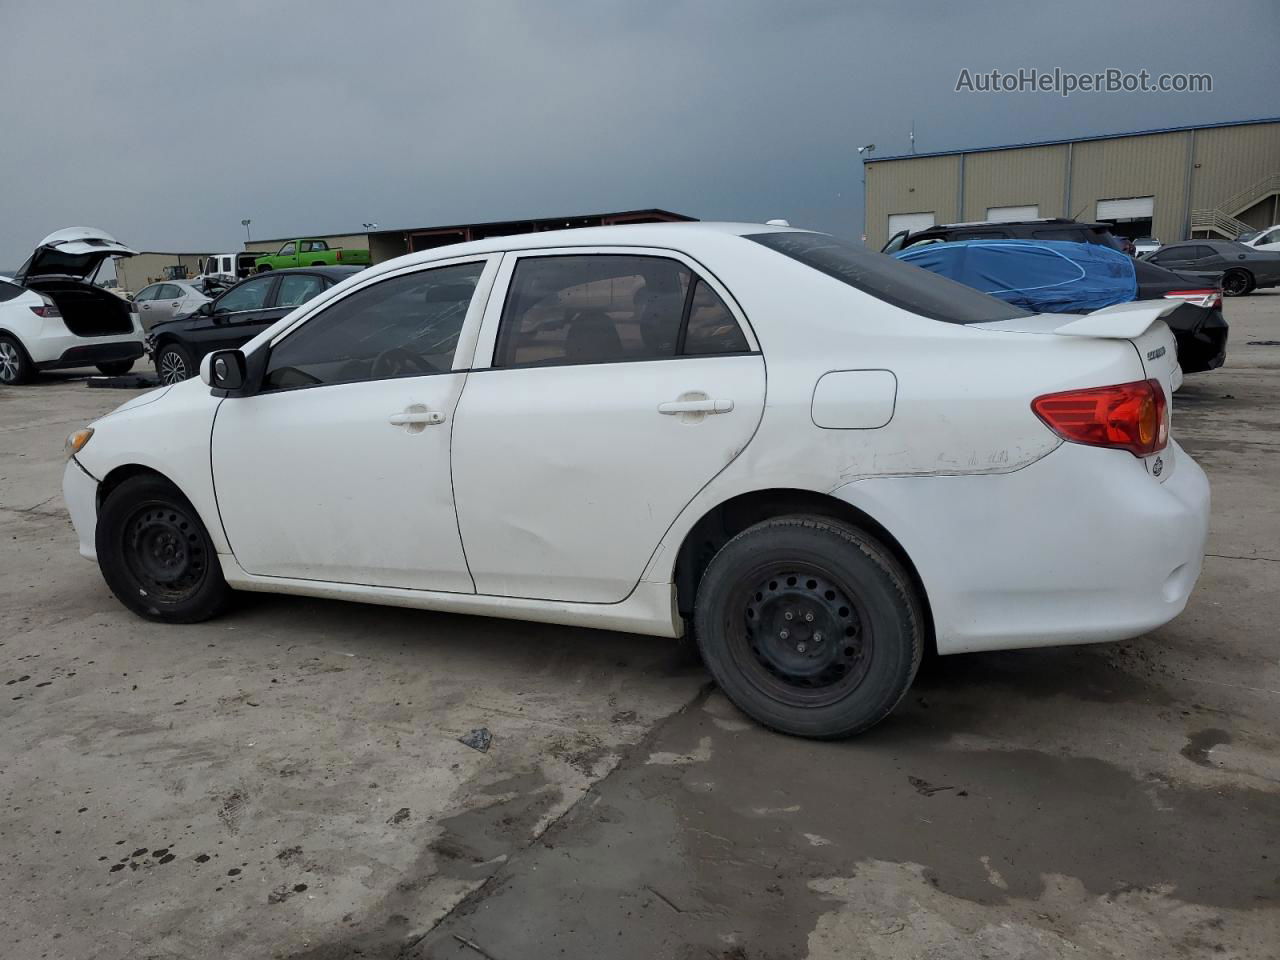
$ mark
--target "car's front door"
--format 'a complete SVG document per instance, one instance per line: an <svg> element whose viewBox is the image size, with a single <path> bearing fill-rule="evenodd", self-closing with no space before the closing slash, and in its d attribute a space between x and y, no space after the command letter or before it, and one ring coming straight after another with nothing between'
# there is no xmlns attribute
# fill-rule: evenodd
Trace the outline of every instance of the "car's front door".
<svg viewBox="0 0 1280 960"><path fill-rule="evenodd" d="M466 593L474 592L459 537L450 472L450 435L455 407L465 381L486 292L497 265L482 258L378 277L329 303L272 342L260 393L227 399L220 404L214 422L211 459L220 517L237 562L248 572L262 576Z"/></svg>
<svg viewBox="0 0 1280 960"><path fill-rule="evenodd" d="M453 440L453 477L460 527L476 589L480 594L602 603L620 602L632 591L667 528L692 498L747 447L763 412L766 373L751 331L725 290L694 262L672 251L599 249L507 254L490 302L476 353L477 370L470 375L457 411Z"/></svg>
<svg viewBox="0 0 1280 960"><path fill-rule="evenodd" d="M271 273L244 281L223 294L212 303L212 312L207 324L202 324L200 343L203 353L215 349L235 348L245 343L284 314L274 309L274 294L279 278Z"/></svg>

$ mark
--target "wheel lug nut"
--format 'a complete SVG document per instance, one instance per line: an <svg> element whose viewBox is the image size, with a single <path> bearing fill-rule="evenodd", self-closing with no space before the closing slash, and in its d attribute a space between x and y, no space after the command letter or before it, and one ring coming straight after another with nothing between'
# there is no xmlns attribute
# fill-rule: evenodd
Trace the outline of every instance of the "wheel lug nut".
<svg viewBox="0 0 1280 960"><path fill-rule="evenodd" d="M823 640L823 635L819 632L815 632L812 638L815 643L821 643Z"/></svg>
<svg viewBox="0 0 1280 960"><path fill-rule="evenodd" d="M814 620L814 616L812 612L806 612L805 617L806 622L811 622Z"/></svg>
<svg viewBox="0 0 1280 960"><path fill-rule="evenodd" d="M784 615L784 619L788 621L792 620L794 616L791 611L787 611Z"/></svg>
<svg viewBox="0 0 1280 960"><path fill-rule="evenodd" d="M789 631L784 629L784 630L780 631L779 635L780 639L786 641L789 637Z"/></svg>
<svg viewBox="0 0 1280 960"><path fill-rule="evenodd" d="M802 643L797 643L796 648L797 652L802 653L806 652L806 644Z"/></svg>

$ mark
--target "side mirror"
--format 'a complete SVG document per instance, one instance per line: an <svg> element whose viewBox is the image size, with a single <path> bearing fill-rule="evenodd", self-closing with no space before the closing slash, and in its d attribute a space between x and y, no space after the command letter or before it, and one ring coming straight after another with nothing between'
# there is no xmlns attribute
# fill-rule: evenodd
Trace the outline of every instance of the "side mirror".
<svg viewBox="0 0 1280 960"><path fill-rule="evenodd" d="M214 389L230 391L239 390L244 384L246 376L246 363L244 354L238 349L216 351L204 356L200 366L200 375L202 382Z"/></svg>
<svg viewBox="0 0 1280 960"><path fill-rule="evenodd" d="M198 306L196 313L203 316L208 316L212 314L212 301L206 301Z"/></svg>

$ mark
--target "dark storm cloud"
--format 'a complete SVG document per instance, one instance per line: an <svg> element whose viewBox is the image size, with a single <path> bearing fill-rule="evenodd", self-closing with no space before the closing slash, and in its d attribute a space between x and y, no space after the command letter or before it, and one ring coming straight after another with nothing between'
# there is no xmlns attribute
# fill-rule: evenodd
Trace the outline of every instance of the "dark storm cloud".
<svg viewBox="0 0 1280 960"><path fill-rule="evenodd" d="M241 217L252 217L255 236L356 229L366 219L386 227L660 206L707 218L762 220L773 216L855 237L861 224L860 144L876 142L878 155L905 152L912 119L921 151L1256 117L1279 112L1266 70L1280 37L1280 7L1268 2L1231 4L1229 32L1216 5L1000 4L672 2L410 3L271 2L62 4L6 0L0 76L0 267L18 265L41 235L68 224L91 223L150 250L238 247ZM1084 72L1108 68L1212 72L1212 95L979 95L954 93L958 72L1026 67Z"/></svg>

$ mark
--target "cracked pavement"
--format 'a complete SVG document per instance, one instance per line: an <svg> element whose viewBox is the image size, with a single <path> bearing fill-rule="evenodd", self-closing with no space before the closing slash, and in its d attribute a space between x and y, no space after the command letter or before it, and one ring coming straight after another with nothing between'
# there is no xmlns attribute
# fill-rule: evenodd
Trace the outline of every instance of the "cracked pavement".
<svg viewBox="0 0 1280 960"><path fill-rule="evenodd" d="M1209 556L1188 610L1168 627L1124 644L932 658L891 720L859 740L817 744L773 735L742 719L679 646L642 637L294 598L246 595L228 617L193 627L166 628L129 617L77 551L58 493L63 435L131 396L64 375L0 393L0 879L6 891L0 931L10 958L444 958L506 960L550 957L677 958L1273 957L1280 935L1280 669L1275 639L1275 599L1280 593L1280 514L1273 508L1280 457L1280 347L1247 345L1280 334L1280 290L1226 302L1233 343L1225 369L1188 378L1174 400L1174 433L1208 471L1215 495ZM457 741L478 726L494 736L485 753Z"/></svg>

